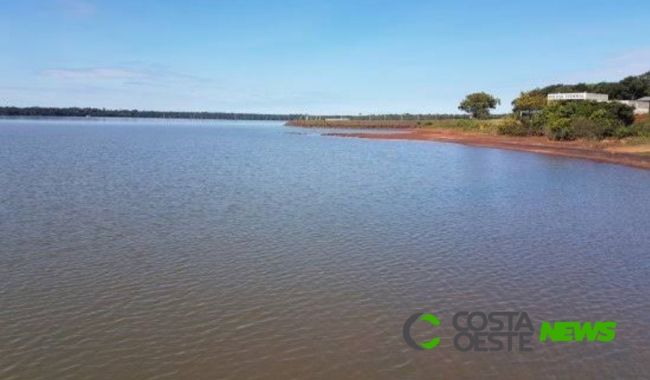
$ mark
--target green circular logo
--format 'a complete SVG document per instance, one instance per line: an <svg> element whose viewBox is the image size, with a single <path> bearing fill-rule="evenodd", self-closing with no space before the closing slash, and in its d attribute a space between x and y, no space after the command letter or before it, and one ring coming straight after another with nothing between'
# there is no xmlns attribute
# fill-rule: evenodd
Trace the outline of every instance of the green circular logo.
<svg viewBox="0 0 650 380"><path fill-rule="evenodd" d="M432 349L437 346L440 341L440 338L434 338L428 342L424 342L418 343L414 341L410 334L410 330L412 325L417 321L426 321L430 323L435 326L441 325L437 317L431 314L417 313L408 318L405 323L403 327L403 333L404 339L409 346L417 350L428 350Z"/></svg>

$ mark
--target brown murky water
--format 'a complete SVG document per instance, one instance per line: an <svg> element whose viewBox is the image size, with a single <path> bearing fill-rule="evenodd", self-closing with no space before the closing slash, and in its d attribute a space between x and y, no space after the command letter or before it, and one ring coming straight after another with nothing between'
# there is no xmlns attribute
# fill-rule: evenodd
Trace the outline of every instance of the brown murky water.
<svg viewBox="0 0 650 380"><path fill-rule="evenodd" d="M584 161L436 143L368 141L322 137L315 133L293 134L279 124L175 121L0 120L0 379L203 379L395 379L466 378L533 379L650 378L650 201L650 172ZM452 315L459 311L527 311L536 329L530 352L458 352L453 345ZM541 321L618 321L613 342L538 342ZM434 313L442 325L415 324L411 334L420 342L439 336L441 344L431 351L416 351L403 342L402 327L407 318L417 312Z"/></svg>

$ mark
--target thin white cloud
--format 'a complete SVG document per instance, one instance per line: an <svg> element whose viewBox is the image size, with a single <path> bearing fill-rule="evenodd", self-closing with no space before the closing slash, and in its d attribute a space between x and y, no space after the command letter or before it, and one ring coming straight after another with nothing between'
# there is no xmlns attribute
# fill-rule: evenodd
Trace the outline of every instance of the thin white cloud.
<svg viewBox="0 0 650 380"><path fill-rule="evenodd" d="M151 64L133 64L127 65L121 64L116 66L73 68L53 68L40 71L39 75L54 81L57 85L72 84L92 84L102 86L127 86L133 88L164 88L173 89L177 91L207 88L214 90L220 88L211 79L177 72L170 69L163 65Z"/></svg>
<svg viewBox="0 0 650 380"><path fill-rule="evenodd" d="M212 79L187 74L171 70L166 65L138 63L121 63L114 66L82 67L62 67L43 70L37 73L42 79L39 83L45 88L57 91L60 95L65 93L71 99L77 99L80 93L95 96L98 100L92 105L101 104L101 94L106 97L106 104L115 107L121 103L120 107L148 109L162 109L163 100L169 105L174 104L173 99L186 101L182 105L187 106L203 104L209 99L222 99L226 98L224 89ZM124 98L116 99L111 98L118 92ZM129 102L134 105L128 106Z"/></svg>
<svg viewBox="0 0 650 380"><path fill-rule="evenodd" d="M88 17L94 14L96 10L95 5L91 1L85 0L55 0L56 6L62 11L66 13L75 17L82 18Z"/></svg>
<svg viewBox="0 0 650 380"><path fill-rule="evenodd" d="M40 74L47 77L66 79L107 79L116 78L120 79L131 78L142 78L147 76L145 73L132 70L116 68L82 68L80 69L52 69L41 71Z"/></svg>

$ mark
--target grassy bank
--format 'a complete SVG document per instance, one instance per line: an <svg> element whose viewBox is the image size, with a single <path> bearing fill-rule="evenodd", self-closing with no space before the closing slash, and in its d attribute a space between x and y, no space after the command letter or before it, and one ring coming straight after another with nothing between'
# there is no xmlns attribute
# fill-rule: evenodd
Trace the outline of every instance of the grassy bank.
<svg viewBox="0 0 650 380"><path fill-rule="evenodd" d="M527 151L560 156L591 159L596 161L616 163L650 170L650 117L637 117L629 129L632 133L624 138L609 137L604 139L582 138L560 141L554 140L513 118L507 118L487 120L461 119L428 120L414 121L388 120L302 120L289 121L287 125L300 127L317 128L365 129L369 132L355 133L331 133L327 135L379 139L391 139L454 142L463 144L504 149ZM388 134L371 133L371 131L380 129L400 130L404 133Z"/></svg>
<svg viewBox="0 0 650 380"><path fill-rule="evenodd" d="M637 116L635 122L632 126L633 130L635 131L636 135L628 139L628 145L646 145L650 144L650 115L644 115L642 116ZM646 153L650 155L650 152Z"/></svg>
<svg viewBox="0 0 650 380"><path fill-rule="evenodd" d="M415 128L419 125L417 121L383 120L321 120L313 119L311 120L292 120L287 122L286 125L299 127L314 128L339 128L362 129L406 129Z"/></svg>
<svg viewBox="0 0 650 380"><path fill-rule="evenodd" d="M287 125L292 126L312 128L338 128L361 129L435 129L456 130L468 132L478 132L492 134L496 134L499 125L503 123L503 119L483 120L461 119L442 119L438 120L422 120L418 121L412 120L294 120L287 122Z"/></svg>
<svg viewBox="0 0 650 380"><path fill-rule="evenodd" d="M610 128L616 133L603 133L607 129L602 127L599 119L594 120L583 118L567 121L567 127L572 133L571 138L557 138L554 134L555 130L547 128L544 124L537 124L524 120L520 120L510 117L486 120L464 119L408 120L293 120L286 123L290 126L313 128L370 129L421 130L432 130L455 131L488 135L498 135L520 137L545 136L551 140L584 140L597 141L605 139L610 140L618 140L632 144L646 144L650 142L650 116L636 116L633 124L616 128Z"/></svg>

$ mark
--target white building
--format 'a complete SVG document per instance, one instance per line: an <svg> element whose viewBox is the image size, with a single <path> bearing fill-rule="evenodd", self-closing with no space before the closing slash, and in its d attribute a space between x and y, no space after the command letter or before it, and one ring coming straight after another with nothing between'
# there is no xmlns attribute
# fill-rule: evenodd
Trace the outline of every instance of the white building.
<svg viewBox="0 0 650 380"><path fill-rule="evenodd" d="M547 101L574 100L587 100L592 101L607 102L609 99L608 95L604 94L592 93L582 92L584 93L560 93L548 94Z"/></svg>
<svg viewBox="0 0 650 380"><path fill-rule="evenodd" d="M629 100L619 100L618 102L628 105L634 108L634 113L637 114L649 114L650 112L650 97L645 97L635 101Z"/></svg>

